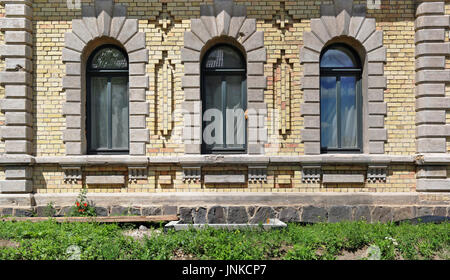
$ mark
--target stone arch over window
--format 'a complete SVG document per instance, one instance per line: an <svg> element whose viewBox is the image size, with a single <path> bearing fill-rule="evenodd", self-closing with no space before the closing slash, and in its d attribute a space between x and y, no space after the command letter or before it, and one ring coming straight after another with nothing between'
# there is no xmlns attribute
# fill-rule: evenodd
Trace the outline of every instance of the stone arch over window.
<svg viewBox="0 0 450 280"><path fill-rule="evenodd" d="M304 32L303 37L304 45L301 50L300 61L304 68L301 86L304 95L304 102L301 108L302 115L304 119L304 128L302 132L302 141L304 145L306 154L312 155L321 153L320 142L320 55L323 49L331 44L340 42L347 44L358 52L361 60L363 69L362 78L363 113L362 138L363 152L367 154L384 154L384 145L387 140L387 132L384 126L384 119L387 113L387 106L384 100L384 91L388 83L384 75L384 64L386 60L386 49L383 45L383 32L376 29L375 19L366 17L366 4L357 4L353 5L353 1L343 0L335 0L333 5L322 5L320 9L321 17L311 20L311 32Z"/></svg>
<svg viewBox="0 0 450 280"><path fill-rule="evenodd" d="M184 64L185 73L182 82L185 96L184 107L184 123L183 138L186 154L200 154L202 145L202 115L201 84L201 63L203 55L214 45L224 43L233 45L242 51L247 61L247 95L248 127L247 150L248 154L264 154L264 144L267 140L267 131L264 125L264 121L267 114L267 108L264 102L264 90L267 84L264 74L264 65L267 55L264 45L264 33L256 30L256 19L246 18L246 6L235 5L233 0L215 0L213 5L201 5L200 19L191 19L191 30L184 33L184 47L181 54L181 59Z"/></svg>
<svg viewBox="0 0 450 280"><path fill-rule="evenodd" d="M66 101L63 108L63 114L66 118L66 128L63 135L67 155L83 155L87 153L86 126L86 66L87 60L93 50L102 45L112 44L124 49L128 55L129 61L129 132L130 138L129 155L146 155L146 145L149 141L149 132L146 126L146 117L149 113L149 107L146 101L146 91L149 85L149 80L146 74L146 65L148 61L148 52L145 41L145 33L138 30L138 19L127 19L127 9L125 5L115 4L113 0L95 0L94 5L82 5L82 18L72 20L72 32L65 33L65 46L62 53L62 59L66 66L66 75L63 79L63 88L66 94Z"/></svg>

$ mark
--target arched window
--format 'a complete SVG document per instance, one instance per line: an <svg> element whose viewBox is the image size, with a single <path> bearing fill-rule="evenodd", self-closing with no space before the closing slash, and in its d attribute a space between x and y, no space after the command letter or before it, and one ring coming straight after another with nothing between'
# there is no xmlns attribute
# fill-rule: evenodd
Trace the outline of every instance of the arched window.
<svg viewBox="0 0 450 280"><path fill-rule="evenodd" d="M360 61L358 55L351 49L345 45L341 44L334 44L323 50L320 60L320 94L321 152L362 152L362 109L361 76L362 70Z"/></svg>
<svg viewBox="0 0 450 280"><path fill-rule="evenodd" d="M129 151L129 110L128 87L128 58L126 53L121 49L113 45L106 45L98 48L92 53L87 62L87 129L88 151L91 154L127 154Z"/></svg>
<svg viewBox="0 0 450 280"><path fill-rule="evenodd" d="M245 112L247 107L246 88L246 62L240 51L233 47L226 45L218 45L207 52L204 57L202 65L202 83L201 87L202 91L203 109L203 142L202 149L203 153L246 153L246 123Z"/></svg>

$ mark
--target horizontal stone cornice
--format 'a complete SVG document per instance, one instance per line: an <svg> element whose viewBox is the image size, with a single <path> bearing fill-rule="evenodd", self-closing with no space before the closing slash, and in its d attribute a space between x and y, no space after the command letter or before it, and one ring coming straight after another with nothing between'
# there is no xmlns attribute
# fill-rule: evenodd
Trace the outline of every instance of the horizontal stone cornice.
<svg viewBox="0 0 450 280"><path fill-rule="evenodd" d="M99 155L40 157L36 157L24 155L5 155L0 157L0 165L50 165L73 166L100 165L125 165L130 166L145 165L178 164L183 166L196 165L202 166L209 165L233 165L238 164L251 166L254 165L276 165L331 164L367 165L372 164L414 164L416 156L378 155L358 154L360 155L313 155L291 156L270 156L248 155L239 155L219 156L203 155L193 156L189 155L158 157L134 156L121 155L115 156ZM441 162L450 164L450 156L442 156L430 158L426 157L428 161L435 162Z"/></svg>

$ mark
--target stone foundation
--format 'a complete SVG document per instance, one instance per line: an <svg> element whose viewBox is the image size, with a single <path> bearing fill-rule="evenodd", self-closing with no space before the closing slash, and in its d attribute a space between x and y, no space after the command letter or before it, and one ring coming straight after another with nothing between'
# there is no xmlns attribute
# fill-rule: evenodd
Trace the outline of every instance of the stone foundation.
<svg viewBox="0 0 450 280"><path fill-rule="evenodd" d="M277 218L284 222L301 222L306 223L352 221L364 220L370 222L383 222L400 221L421 218L428 219L432 216L439 217L450 217L450 201L438 200L431 200L419 194L403 194L399 193L391 194L362 193L346 194L315 194L301 193L279 194L268 193L254 194L231 193L225 194L207 194L177 193L172 195L166 194L125 194L121 195L109 194L88 194L88 200L95 206L98 216L137 215L147 216L158 215L171 215L176 214L183 223L208 223L212 224L223 223L235 224L240 223L258 223L263 222L270 218ZM64 216L69 212L76 199L76 194L58 195L35 195L29 197L30 206L20 205L15 201L9 201L4 196L0 197L0 214L11 216L48 216L48 204L53 203L55 211L55 216Z"/></svg>

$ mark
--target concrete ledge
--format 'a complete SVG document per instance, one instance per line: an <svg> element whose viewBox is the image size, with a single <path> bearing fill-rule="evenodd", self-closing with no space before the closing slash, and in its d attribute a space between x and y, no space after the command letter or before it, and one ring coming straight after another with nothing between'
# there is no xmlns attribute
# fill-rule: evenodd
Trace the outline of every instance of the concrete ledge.
<svg viewBox="0 0 450 280"><path fill-rule="evenodd" d="M88 193L87 198L99 206L126 205L140 206L151 205L184 205L188 206L197 205L215 205L219 204L228 205L260 205L267 206L282 205L286 206L293 205L318 205L322 206L331 205L391 205L396 206L421 205L420 193L330 193L255 193L233 192L229 193L205 192L200 193L196 192L181 192L178 193ZM61 194L34 194L35 206L44 206L53 201L55 205L68 206L72 206L79 193L63 193ZM450 205L450 201L446 201L439 204Z"/></svg>
<svg viewBox="0 0 450 280"><path fill-rule="evenodd" d="M53 157L36 157L35 160L36 164L49 164L72 165L146 165L148 162L148 158L144 156L120 156L122 155L114 156L98 156L85 155L81 156L75 156Z"/></svg>
<svg viewBox="0 0 450 280"><path fill-rule="evenodd" d="M269 219L269 222L265 222L262 224L238 224L234 223L222 224L209 224L205 223L199 224L182 224L181 221L173 221L169 223L165 226L165 230L173 229L176 231L185 230L189 230L192 228L197 229L201 229L206 227L210 227L218 229L230 230L247 229L260 230L261 228L265 230L285 228L287 225L281 221L277 219ZM232 220L227 222L233 222Z"/></svg>
<svg viewBox="0 0 450 280"><path fill-rule="evenodd" d="M6 155L0 156L0 165L20 165L24 164L51 165L111 165L148 165L173 164L188 165L192 164L209 165L224 164L222 165L235 164L253 165L257 164L326 164L415 164L415 156L379 155L358 154L352 155L335 155L329 154L327 155L280 156L240 155L196 155L156 157L137 156L119 155L115 156L101 155L94 155L41 157L25 156L12 156ZM430 162L450 164L450 155L427 156L423 159Z"/></svg>
<svg viewBox="0 0 450 280"><path fill-rule="evenodd" d="M33 194L0 194L0 206L3 207L23 207L30 206L34 203L33 200Z"/></svg>

